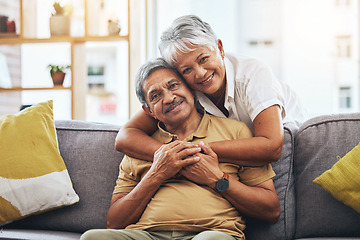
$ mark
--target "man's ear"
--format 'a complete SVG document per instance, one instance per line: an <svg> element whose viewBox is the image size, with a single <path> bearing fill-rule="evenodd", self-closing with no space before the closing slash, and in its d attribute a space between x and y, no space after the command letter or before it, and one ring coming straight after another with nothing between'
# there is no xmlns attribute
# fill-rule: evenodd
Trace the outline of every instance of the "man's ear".
<svg viewBox="0 0 360 240"><path fill-rule="evenodd" d="M149 115L154 118L157 119L155 115L151 110L150 108L145 106L146 105L142 105L142 109Z"/></svg>

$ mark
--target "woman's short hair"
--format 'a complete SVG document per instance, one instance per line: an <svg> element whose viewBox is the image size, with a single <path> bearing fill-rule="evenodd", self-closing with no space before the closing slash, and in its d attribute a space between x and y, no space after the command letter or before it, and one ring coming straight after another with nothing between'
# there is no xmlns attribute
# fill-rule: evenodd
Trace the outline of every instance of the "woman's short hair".
<svg viewBox="0 0 360 240"><path fill-rule="evenodd" d="M218 38L214 32L211 28L209 24L203 21L198 17L194 15L185 15L174 20L171 25L167 30L162 33L160 42L158 46L161 54L165 61L174 66L177 60L177 55L180 53L187 53L193 51L197 47L207 47L213 50L215 50L217 46L217 42Z"/></svg>
<svg viewBox="0 0 360 240"><path fill-rule="evenodd" d="M173 71L180 76L176 69L171 66L162 58L158 58L150 60L141 66L138 70L135 78L136 86L136 94L141 104L147 107L149 107L149 106L146 101L145 94L143 90L143 84L147 79L155 70L162 69L169 69Z"/></svg>

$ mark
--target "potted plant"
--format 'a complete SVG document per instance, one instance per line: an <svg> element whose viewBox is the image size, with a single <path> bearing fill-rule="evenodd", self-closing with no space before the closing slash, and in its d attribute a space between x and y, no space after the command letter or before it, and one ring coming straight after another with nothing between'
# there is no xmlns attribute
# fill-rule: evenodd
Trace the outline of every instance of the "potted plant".
<svg viewBox="0 0 360 240"><path fill-rule="evenodd" d="M70 16L72 12L72 7L71 5L67 5L63 6L58 2L54 2L53 7L55 11L50 18L50 32L51 36L69 36L70 34L71 24L71 20Z"/></svg>
<svg viewBox="0 0 360 240"><path fill-rule="evenodd" d="M50 70L50 75L53 81L54 86L57 85L63 85L64 79L66 74L65 70L69 68L69 66L67 65L55 65L49 64L48 67Z"/></svg>

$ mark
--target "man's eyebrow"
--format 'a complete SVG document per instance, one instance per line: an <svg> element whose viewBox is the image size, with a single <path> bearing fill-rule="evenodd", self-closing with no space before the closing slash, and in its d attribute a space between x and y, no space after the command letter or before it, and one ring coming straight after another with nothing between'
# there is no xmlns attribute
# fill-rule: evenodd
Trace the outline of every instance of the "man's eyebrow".
<svg viewBox="0 0 360 240"><path fill-rule="evenodd" d="M181 81L175 78L171 79L167 82L167 85L169 85L175 82L179 82Z"/></svg>
<svg viewBox="0 0 360 240"><path fill-rule="evenodd" d="M159 90L158 89L154 89L152 90L147 94L150 96L155 93L159 92Z"/></svg>

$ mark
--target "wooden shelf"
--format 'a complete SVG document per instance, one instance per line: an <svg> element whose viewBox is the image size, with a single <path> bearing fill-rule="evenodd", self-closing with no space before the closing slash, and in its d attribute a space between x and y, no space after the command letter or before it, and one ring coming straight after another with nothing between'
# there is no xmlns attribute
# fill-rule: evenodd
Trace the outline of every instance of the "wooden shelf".
<svg viewBox="0 0 360 240"><path fill-rule="evenodd" d="M14 33L0 33L0 38L17 38L20 36L18 34Z"/></svg>
<svg viewBox="0 0 360 240"><path fill-rule="evenodd" d="M96 42L97 41L126 41L130 40L128 35L124 36L119 35L99 36L85 36L81 37L63 36L59 36L47 38L24 38L13 34L6 37L2 37L2 35L0 35L0 44L7 44L11 45L13 44L34 43L41 43L62 42L67 42L80 43L92 41Z"/></svg>
<svg viewBox="0 0 360 240"><path fill-rule="evenodd" d="M3 91L23 91L30 90L28 91L41 90L71 90L71 87L55 86L53 87L35 87L29 88L25 87L20 87L4 88L0 88L0 92Z"/></svg>

